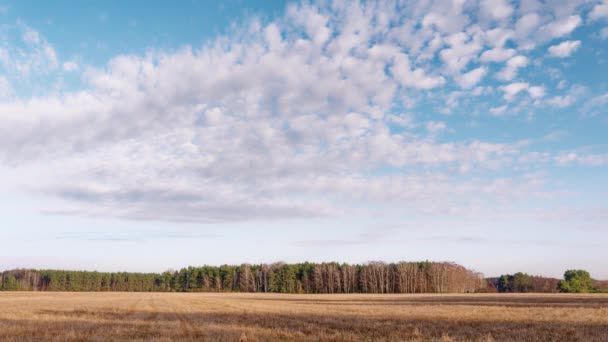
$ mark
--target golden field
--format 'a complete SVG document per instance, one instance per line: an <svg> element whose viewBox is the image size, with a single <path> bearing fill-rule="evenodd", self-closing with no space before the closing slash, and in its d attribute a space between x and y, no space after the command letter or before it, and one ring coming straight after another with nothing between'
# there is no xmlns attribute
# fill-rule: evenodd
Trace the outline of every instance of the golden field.
<svg viewBox="0 0 608 342"><path fill-rule="evenodd" d="M392 295L301 295L214 293L65 293L43 292L0 292L0 341L102 341L125 340L154 341L272 341L283 340L306 341L608 341L608 295L534 294Z"/></svg>

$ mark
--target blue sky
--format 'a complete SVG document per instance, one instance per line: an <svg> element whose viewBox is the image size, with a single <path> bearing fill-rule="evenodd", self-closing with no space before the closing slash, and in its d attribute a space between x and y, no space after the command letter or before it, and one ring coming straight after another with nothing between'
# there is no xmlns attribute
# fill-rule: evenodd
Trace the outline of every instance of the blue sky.
<svg viewBox="0 0 608 342"><path fill-rule="evenodd" d="M490 276L517 271L555 276L570 268L587 268L596 278L608 278L606 267L608 236L608 111L608 1L524 1L487 0L481 1L422 1L405 5L389 2L185 2L136 1L70 2L0 1L0 211L2 215L0 269L20 267L152 271L202 264L317 261L426 260L455 261Z"/></svg>

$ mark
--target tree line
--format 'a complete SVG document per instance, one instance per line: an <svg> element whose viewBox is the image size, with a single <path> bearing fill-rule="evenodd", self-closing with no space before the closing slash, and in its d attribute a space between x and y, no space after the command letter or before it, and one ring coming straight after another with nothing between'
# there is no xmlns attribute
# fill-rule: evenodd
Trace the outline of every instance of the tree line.
<svg viewBox="0 0 608 342"><path fill-rule="evenodd" d="M575 293L594 292L608 292L608 281L599 281L592 279L589 273L583 270L567 270L563 279L535 276L520 272L486 279L481 274L454 263L425 261L392 263L372 262L366 264L326 263L301 263L291 264L281 263L250 265L251 264L192 267L160 273L109 272L17 269L0 273L0 290L45 291L114 291L137 292L243 292L310 293L454 293L487 292L512 293L521 292L571 292Z"/></svg>
<svg viewBox="0 0 608 342"><path fill-rule="evenodd" d="M496 278L492 278L488 279L488 286L497 292L504 293L517 293L536 292L555 293L555 292L574 293L608 292L608 282L604 281L599 281L592 279L589 272L584 270L567 270L564 274L563 279L549 278L548 277L534 276L520 272L513 274L506 274Z"/></svg>
<svg viewBox="0 0 608 342"><path fill-rule="evenodd" d="M113 291L154 292L259 292L292 293L458 293L485 291L486 282L482 275L457 264L448 262L426 262L403 262L395 263L371 262L366 264L326 263L299 263L293 264L281 263L250 265L251 264L194 267L183 268L177 271L168 271L161 273L100 272L92 271L42 270L20 269L5 271L0 274L0 290L45 291Z"/></svg>
<svg viewBox="0 0 608 342"><path fill-rule="evenodd" d="M489 287L493 288L496 292L503 293L525 293L530 292L553 293L559 292L558 284L560 279L540 276L534 276L520 272L513 274L506 274L499 277L489 279Z"/></svg>

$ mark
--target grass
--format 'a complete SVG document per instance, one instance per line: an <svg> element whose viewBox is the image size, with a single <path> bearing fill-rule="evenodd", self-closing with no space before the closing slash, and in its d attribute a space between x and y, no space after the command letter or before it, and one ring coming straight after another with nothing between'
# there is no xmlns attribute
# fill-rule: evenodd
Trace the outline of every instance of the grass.
<svg viewBox="0 0 608 342"><path fill-rule="evenodd" d="M124 340L155 341L193 340L214 341L274 341L279 340L322 341L608 341L608 295L528 294L422 295L311 295L180 293L64 293L42 292L0 292L0 341L101 341Z"/></svg>

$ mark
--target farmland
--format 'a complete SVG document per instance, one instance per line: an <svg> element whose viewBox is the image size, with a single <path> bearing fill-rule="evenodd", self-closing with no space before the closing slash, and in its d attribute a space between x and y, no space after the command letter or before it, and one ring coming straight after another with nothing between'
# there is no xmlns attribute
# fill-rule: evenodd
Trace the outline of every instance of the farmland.
<svg viewBox="0 0 608 342"><path fill-rule="evenodd" d="M197 340L220 341L263 341L286 340L309 341L370 341L539 341L605 341L608 337L608 295L540 294L476 294L442 295L421 294L415 295L295 295L244 293L130 293L0 292L0 341L83 341L133 340L148 341Z"/></svg>

